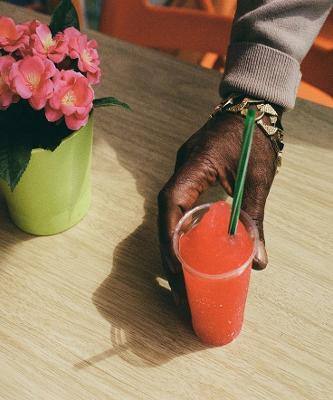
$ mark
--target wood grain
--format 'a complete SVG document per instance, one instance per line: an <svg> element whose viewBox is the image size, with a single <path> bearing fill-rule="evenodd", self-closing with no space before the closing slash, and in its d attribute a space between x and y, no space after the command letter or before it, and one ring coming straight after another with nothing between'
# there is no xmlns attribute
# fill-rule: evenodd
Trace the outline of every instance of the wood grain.
<svg viewBox="0 0 333 400"><path fill-rule="evenodd" d="M33 237L19 231L9 220L4 202L0 202L0 400L79 400L198 399L309 400L330 400L333 392L332 359L332 261L333 247L332 229L333 171L332 110L306 102L298 102L296 110L286 117L287 143L283 169L277 178L268 201L265 224L270 260L269 268L264 272L253 272L243 333L235 342L223 348L207 348L198 342L189 325L178 317L163 279L156 236L156 194L172 171L176 150L186 137L203 123L218 100L219 73L181 63L160 53L125 44L95 33L103 60L104 79L97 95L114 95L131 105L133 113L114 108L96 111L93 175L93 204L87 217L73 229L54 237ZM32 14L0 2L0 15L10 15L18 21L29 19ZM210 195L213 199L221 194L217 188Z"/></svg>

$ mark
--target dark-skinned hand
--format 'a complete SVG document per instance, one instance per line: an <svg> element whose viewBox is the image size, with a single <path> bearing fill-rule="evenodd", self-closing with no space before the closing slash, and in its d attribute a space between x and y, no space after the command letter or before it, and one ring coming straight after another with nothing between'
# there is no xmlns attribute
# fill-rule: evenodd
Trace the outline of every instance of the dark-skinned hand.
<svg viewBox="0 0 333 400"><path fill-rule="evenodd" d="M158 195L159 216L158 218L160 247L164 269L168 279L176 305L187 307L187 302L184 282L180 263L177 259L173 250L172 239L175 228L182 216L194 206L200 195L215 183L220 183L228 195L232 196L240 153L244 123L244 118L230 113L222 113L210 120L184 143L178 151L174 173ZM249 161L243 200L242 209L250 215L257 225L260 240L257 253L253 263L253 268L262 270L266 267L268 260L265 245L263 225L265 204L275 175L276 154L269 139L264 134L259 127L255 126L252 147Z"/></svg>

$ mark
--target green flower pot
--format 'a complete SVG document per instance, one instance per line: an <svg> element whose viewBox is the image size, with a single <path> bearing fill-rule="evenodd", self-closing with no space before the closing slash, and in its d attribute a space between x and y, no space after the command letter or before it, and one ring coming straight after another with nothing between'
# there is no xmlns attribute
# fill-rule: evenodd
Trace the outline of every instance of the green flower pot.
<svg viewBox="0 0 333 400"><path fill-rule="evenodd" d="M87 214L91 201L91 185L90 176L91 166L93 119L91 115L87 125L63 140L56 150L52 152L44 149L34 149L28 167L13 192L4 181L0 179L0 187L3 191L11 218L16 225L24 231L36 235L52 235L66 230L76 224Z"/></svg>

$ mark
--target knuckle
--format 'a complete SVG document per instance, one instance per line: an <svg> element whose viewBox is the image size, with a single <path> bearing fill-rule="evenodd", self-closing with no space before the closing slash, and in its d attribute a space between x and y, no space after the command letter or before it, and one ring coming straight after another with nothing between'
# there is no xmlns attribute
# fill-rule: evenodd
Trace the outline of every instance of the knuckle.
<svg viewBox="0 0 333 400"><path fill-rule="evenodd" d="M212 159L210 155L208 154L203 154L201 161L202 168L202 172L205 178L209 184L213 184L216 180L218 175L218 169L215 164L216 164Z"/></svg>

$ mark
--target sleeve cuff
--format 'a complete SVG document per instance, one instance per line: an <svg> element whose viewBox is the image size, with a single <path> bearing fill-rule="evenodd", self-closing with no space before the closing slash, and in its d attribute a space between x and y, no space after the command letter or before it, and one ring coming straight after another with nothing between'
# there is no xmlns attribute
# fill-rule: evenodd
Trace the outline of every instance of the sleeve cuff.
<svg viewBox="0 0 333 400"><path fill-rule="evenodd" d="M286 109L292 109L295 104L296 96L301 77L299 61L280 51L258 43L242 42L234 43L229 46L226 66L224 76L220 86L220 93L222 97L226 97L233 92L240 92L254 97L263 99L278 105Z"/></svg>

